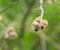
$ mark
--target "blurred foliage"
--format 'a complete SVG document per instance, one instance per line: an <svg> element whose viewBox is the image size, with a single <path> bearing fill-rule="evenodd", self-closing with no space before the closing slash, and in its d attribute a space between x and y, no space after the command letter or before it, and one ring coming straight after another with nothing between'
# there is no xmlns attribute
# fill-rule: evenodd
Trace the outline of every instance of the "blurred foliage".
<svg viewBox="0 0 60 50"><path fill-rule="evenodd" d="M2 16L3 20L1 22L3 25L0 24L0 50L42 50L41 47L41 43L40 42L41 40L39 36L37 35L39 34L37 34L33 31L31 26L33 21L34 21L34 19L40 15L40 11L39 7L40 5L39 4L39 0L0 0L0 15ZM43 19L44 19L48 20L49 24L47 28L44 30L43 29L44 34L45 34L50 37L50 38L54 40L54 42L58 42L56 43L60 44L60 0L55 1L57 0L53 0L51 5L47 4L46 1L48 0L44 0L44 5L43 3L44 7L44 14ZM5 33L6 29L7 27L8 29L8 24L10 26L11 25L13 24L13 28L14 27L18 37L17 38L12 40L6 39L3 37ZM50 44L53 44L48 42L50 41L46 41L46 46L44 46L48 49L46 50L59 50L57 47L59 46L55 47L53 47L55 46ZM11 24L9 23L14 22ZM15 25L14 23L15 21ZM5 9L6 8L8 9ZM5 11L2 11L3 10Z"/></svg>

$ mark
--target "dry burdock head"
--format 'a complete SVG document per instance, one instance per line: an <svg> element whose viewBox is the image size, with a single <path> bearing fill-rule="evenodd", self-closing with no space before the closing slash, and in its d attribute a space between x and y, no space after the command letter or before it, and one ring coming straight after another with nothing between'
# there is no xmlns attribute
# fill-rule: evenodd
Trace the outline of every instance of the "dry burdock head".
<svg viewBox="0 0 60 50"><path fill-rule="evenodd" d="M48 25L48 21L46 20L40 19L39 17L37 18L33 21L33 29L36 31L42 30Z"/></svg>
<svg viewBox="0 0 60 50"><path fill-rule="evenodd" d="M13 27L9 27L6 32L5 34L5 38L8 39L13 39L17 37L17 35L14 28Z"/></svg>

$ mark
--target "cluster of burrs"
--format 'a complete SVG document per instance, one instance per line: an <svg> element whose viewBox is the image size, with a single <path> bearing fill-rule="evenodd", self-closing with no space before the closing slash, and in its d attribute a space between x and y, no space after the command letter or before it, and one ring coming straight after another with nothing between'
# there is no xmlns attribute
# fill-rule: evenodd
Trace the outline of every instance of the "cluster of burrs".
<svg viewBox="0 0 60 50"><path fill-rule="evenodd" d="M40 17L36 18L33 22L33 27L34 31L37 31L42 30L48 25L48 21L43 19L39 19L41 18Z"/></svg>

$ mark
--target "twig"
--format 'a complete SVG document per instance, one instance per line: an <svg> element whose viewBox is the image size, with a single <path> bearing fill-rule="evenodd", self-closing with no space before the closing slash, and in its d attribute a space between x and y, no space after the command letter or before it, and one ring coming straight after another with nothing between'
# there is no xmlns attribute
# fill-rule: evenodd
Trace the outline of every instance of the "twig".
<svg viewBox="0 0 60 50"><path fill-rule="evenodd" d="M23 37L26 26L27 19L28 19L32 9L35 3L35 0L31 0L31 2L28 6L28 8L26 14L25 14L23 19L22 20L20 32L20 35L18 36Z"/></svg>
<svg viewBox="0 0 60 50"><path fill-rule="evenodd" d="M59 50L60 50L60 44L56 42L43 32L42 33L38 32L38 34L42 39L42 36L45 36L46 39L44 39L54 47Z"/></svg>
<svg viewBox="0 0 60 50"><path fill-rule="evenodd" d="M26 26L27 19L28 19L32 9L35 3L35 0L31 0L31 2L28 6L27 8L28 8L25 14L23 19L22 20L20 31L18 39L19 38L20 38L19 43L20 44L20 42L24 41L23 40L24 34ZM22 45L23 45L22 43L20 46L19 44L20 49L22 49ZM21 40L21 39L22 39L22 40Z"/></svg>
<svg viewBox="0 0 60 50"><path fill-rule="evenodd" d="M40 7L41 13L40 18L42 19L44 13L43 6L43 0L40 0Z"/></svg>
<svg viewBox="0 0 60 50"><path fill-rule="evenodd" d="M45 35L42 35L41 39L40 37L41 41L40 39L41 43L41 50L47 50L46 45L46 39Z"/></svg>
<svg viewBox="0 0 60 50"><path fill-rule="evenodd" d="M6 11L13 6L18 2L18 0L12 3L2 10L0 11L0 15L1 14Z"/></svg>

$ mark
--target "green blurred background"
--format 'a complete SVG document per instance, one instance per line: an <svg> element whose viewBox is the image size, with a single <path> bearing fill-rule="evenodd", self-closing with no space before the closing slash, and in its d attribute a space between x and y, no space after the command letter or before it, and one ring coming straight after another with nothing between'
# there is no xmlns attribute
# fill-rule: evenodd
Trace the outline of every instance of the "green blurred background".
<svg viewBox="0 0 60 50"><path fill-rule="evenodd" d="M31 25L32 27L32 23L35 19L36 18L40 15L40 11L39 7L40 5L39 0L0 0L0 14L2 17L2 21L0 21L0 50L60 50L60 0L44 0L43 9L44 7L44 14L43 19L46 19L47 20L49 24L48 27L47 27L43 30L39 32L41 34L37 34L37 33L33 31ZM5 39L4 37L6 29L6 27L7 29L9 24L9 26L13 25L13 27L14 27L17 34L17 38L16 39L8 40L10 39Z"/></svg>

